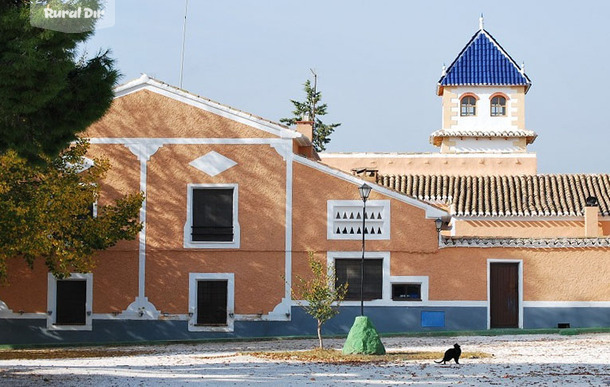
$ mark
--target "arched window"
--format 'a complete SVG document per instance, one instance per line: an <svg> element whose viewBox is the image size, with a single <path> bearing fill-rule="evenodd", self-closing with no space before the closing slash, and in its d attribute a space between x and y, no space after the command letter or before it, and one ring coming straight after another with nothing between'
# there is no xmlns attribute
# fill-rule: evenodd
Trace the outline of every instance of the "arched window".
<svg viewBox="0 0 610 387"><path fill-rule="evenodd" d="M472 116L476 115L476 98L473 96L468 95L461 98L460 103L460 115L463 116Z"/></svg>
<svg viewBox="0 0 610 387"><path fill-rule="evenodd" d="M502 96L494 96L491 100L490 111L490 115L493 116L506 116L506 98Z"/></svg>

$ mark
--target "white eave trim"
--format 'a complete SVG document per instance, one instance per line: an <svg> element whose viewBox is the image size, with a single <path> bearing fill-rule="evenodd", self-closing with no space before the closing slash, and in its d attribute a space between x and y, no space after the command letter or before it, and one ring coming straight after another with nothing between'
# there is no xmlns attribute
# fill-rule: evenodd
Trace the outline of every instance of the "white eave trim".
<svg viewBox="0 0 610 387"><path fill-rule="evenodd" d="M358 186L366 183L370 185L372 190L389 197L424 210L427 219L434 219L439 218L446 219L450 218L450 214L447 212L423 202L370 182L356 177L344 172L332 168L320 163L308 159L301 156L295 155L294 157L294 161L306 166L310 167L343 180Z"/></svg>
<svg viewBox="0 0 610 387"><path fill-rule="evenodd" d="M300 133L242 111L230 107L195 95L151 78L144 74L140 77L114 89L116 99L144 89L190 105L211 113L236 121L249 126L283 138L291 138L293 139L301 137Z"/></svg>
<svg viewBox="0 0 610 387"><path fill-rule="evenodd" d="M520 248L606 248L610 247L610 238L516 238L477 238L443 237L439 242L439 248L464 247L493 248L494 247Z"/></svg>

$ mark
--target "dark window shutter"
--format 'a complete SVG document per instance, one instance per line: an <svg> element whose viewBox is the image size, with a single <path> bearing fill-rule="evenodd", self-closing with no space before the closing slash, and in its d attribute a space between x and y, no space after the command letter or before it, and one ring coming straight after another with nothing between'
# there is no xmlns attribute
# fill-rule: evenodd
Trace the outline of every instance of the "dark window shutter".
<svg viewBox="0 0 610 387"><path fill-rule="evenodd" d="M345 299L351 301L360 300L360 286L361 264L361 259L335 259L336 286L346 283L348 283L348 290ZM382 268L383 259L365 259L365 265L363 299L365 300L382 299L382 285L383 281Z"/></svg>
<svg viewBox="0 0 610 387"><path fill-rule="evenodd" d="M223 326L227 325L227 281L197 281L197 325Z"/></svg>
<svg viewBox="0 0 610 387"><path fill-rule="evenodd" d="M230 242L234 240L233 219L233 189L194 189L193 194L192 211L193 215L192 236L192 241L226 241Z"/></svg>
<svg viewBox="0 0 610 387"><path fill-rule="evenodd" d="M86 325L86 280L57 280L56 305L56 325Z"/></svg>

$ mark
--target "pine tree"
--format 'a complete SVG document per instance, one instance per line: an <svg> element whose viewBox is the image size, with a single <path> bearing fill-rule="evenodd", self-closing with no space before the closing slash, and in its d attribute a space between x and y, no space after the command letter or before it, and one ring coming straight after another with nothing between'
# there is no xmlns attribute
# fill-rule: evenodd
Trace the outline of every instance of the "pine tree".
<svg viewBox="0 0 610 387"><path fill-rule="evenodd" d="M307 96L305 102L290 100L296 109L292 111L294 118L283 118L279 121L288 126L293 125L298 121L305 119L310 118L315 116L312 142L316 151L319 152L326 150L326 145L331 141L330 136L341 123L325 124L318 118L327 114L327 104L318 105L322 97L321 92L312 87L310 80L306 80L304 87Z"/></svg>
<svg viewBox="0 0 610 387"><path fill-rule="evenodd" d="M109 107L113 97L113 88L119 76L107 52L100 52L91 58L78 57L78 45L88 39L94 32L66 33L33 27L30 23L30 0L7 0L0 2L0 154L10 149L31 161L41 162L44 156L52 158L56 156L72 142L76 140L77 135L102 116ZM95 0L88 0L88 3L100 3Z"/></svg>

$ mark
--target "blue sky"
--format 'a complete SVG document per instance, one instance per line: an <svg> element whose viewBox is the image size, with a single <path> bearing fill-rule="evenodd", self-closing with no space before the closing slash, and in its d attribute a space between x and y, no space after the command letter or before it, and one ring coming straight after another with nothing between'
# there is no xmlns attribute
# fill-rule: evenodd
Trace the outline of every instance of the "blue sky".
<svg viewBox="0 0 610 387"><path fill-rule="evenodd" d="M292 109L289 99L303 99L302 83L311 76L310 67L318 73L318 85L330 110L324 121L341 123L327 148L329 152L439 152L428 143L429 134L441 126L441 100L434 92L444 64L449 65L477 30L479 14L484 13L485 27L518 63L525 62L525 70L534 84L526 97L526 128L537 132L539 137L529 149L537 153L539 173L610 173L610 98L606 90L610 51L610 1L497 1L315 0L300 2L289 0L189 0L184 78L183 89L271 120L289 116ZM145 73L173 85L179 85L180 57L185 0L116 0L115 26L97 30L85 48L91 53L103 48L111 49L125 82Z"/></svg>

